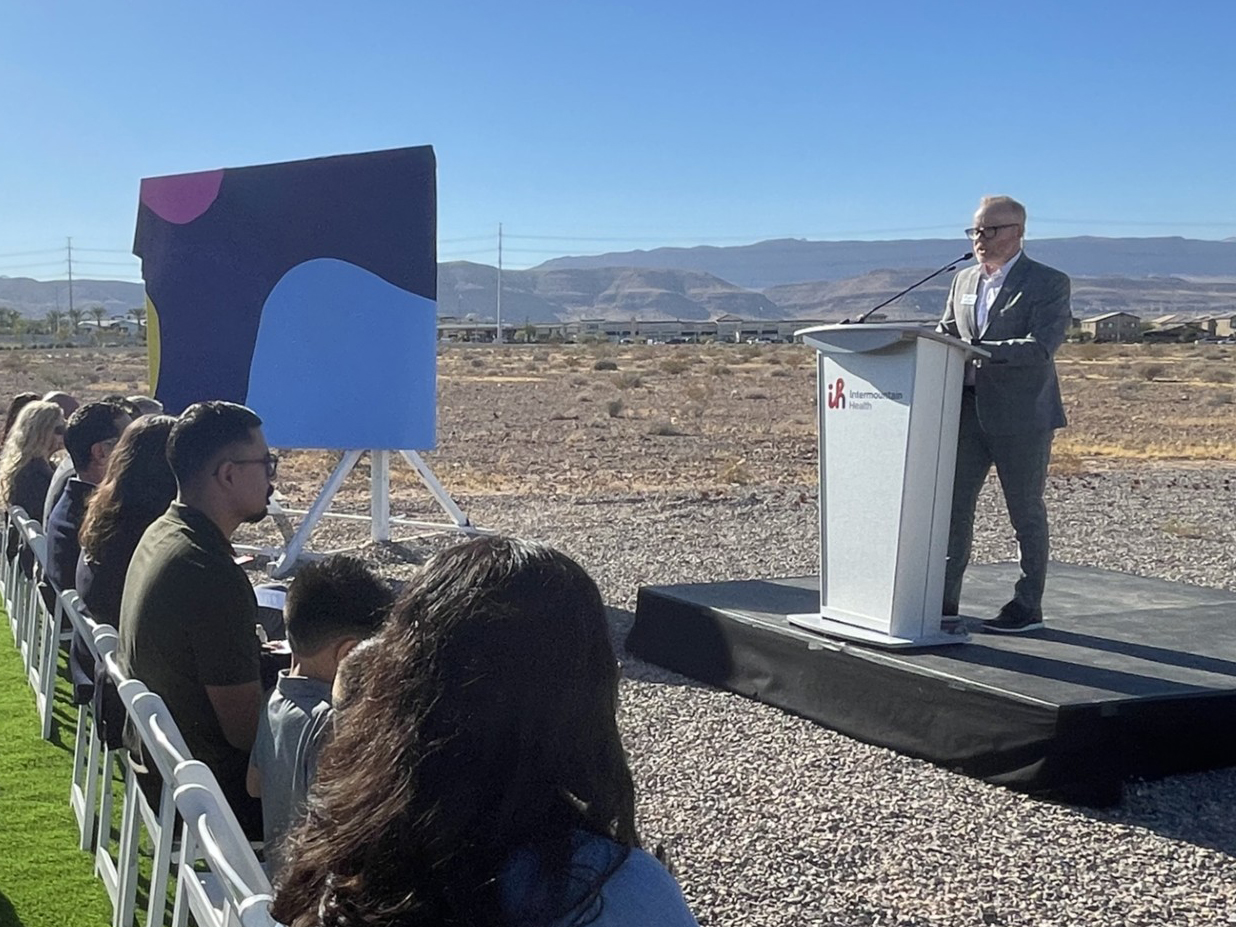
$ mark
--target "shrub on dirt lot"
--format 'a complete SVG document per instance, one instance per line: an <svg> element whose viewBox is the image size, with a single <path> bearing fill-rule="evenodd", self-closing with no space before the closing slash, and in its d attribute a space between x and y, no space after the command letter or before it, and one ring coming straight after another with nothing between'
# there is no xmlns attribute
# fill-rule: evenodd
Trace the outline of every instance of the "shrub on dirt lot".
<svg viewBox="0 0 1236 927"><path fill-rule="evenodd" d="M685 436L686 433L672 423L666 422L655 422L649 426L647 433L651 436L670 436L674 437L681 436Z"/></svg>
<svg viewBox="0 0 1236 927"><path fill-rule="evenodd" d="M615 382L619 389L623 389L638 388L643 386L643 380L638 374L631 372L623 372L616 378Z"/></svg>
<svg viewBox="0 0 1236 927"><path fill-rule="evenodd" d="M593 370L598 371L614 371L618 369L617 363L615 361L607 359L601 359L594 362L593 366Z"/></svg>
<svg viewBox="0 0 1236 927"><path fill-rule="evenodd" d="M625 406L623 399L615 399L607 402L606 406L607 414L612 418L619 417Z"/></svg>
<svg viewBox="0 0 1236 927"><path fill-rule="evenodd" d="M664 373L672 375L678 375L689 369L689 363L679 358L667 358L660 364L660 368Z"/></svg>
<svg viewBox="0 0 1236 927"><path fill-rule="evenodd" d="M1159 364L1144 364L1137 367L1137 374L1144 379L1148 381L1152 381L1161 377L1166 373L1166 369L1165 365Z"/></svg>

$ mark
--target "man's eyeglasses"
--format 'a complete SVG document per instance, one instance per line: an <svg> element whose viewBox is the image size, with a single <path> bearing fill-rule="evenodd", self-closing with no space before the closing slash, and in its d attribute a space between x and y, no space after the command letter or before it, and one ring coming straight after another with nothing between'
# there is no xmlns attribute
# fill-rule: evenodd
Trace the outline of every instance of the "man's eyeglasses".
<svg viewBox="0 0 1236 927"><path fill-rule="evenodd" d="M265 464L267 478L272 480L276 477L279 458L273 453L268 452L264 457L251 459L233 459L228 462L239 465L250 464Z"/></svg>
<svg viewBox="0 0 1236 927"><path fill-rule="evenodd" d="M964 231L968 239L973 239L981 238L989 240L994 238L1003 229L1017 227L1017 223L1007 224L979 227L968 228Z"/></svg>

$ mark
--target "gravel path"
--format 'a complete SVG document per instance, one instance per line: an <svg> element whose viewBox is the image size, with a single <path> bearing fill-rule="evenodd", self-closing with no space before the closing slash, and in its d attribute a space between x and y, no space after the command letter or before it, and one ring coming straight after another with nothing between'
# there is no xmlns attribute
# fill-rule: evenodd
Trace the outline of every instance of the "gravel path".
<svg viewBox="0 0 1236 927"><path fill-rule="evenodd" d="M1098 812L1035 800L855 741L773 708L714 690L624 655L621 720L639 791L639 821L646 844L666 843L689 902L704 925L1236 925L1236 769L1128 785L1122 806ZM614 493L574 498L479 497L459 500L477 524L548 541L577 557L594 574L614 611L615 637L622 642L640 584L799 575L816 571L815 487L747 487L705 494ZM1213 468L1052 477L1048 488L1054 559L1229 589L1236 588L1231 552L1235 533L1233 470ZM977 561L1010 560L1015 551L998 492L990 483L981 498L974 553ZM408 577L424 551L370 546L366 552L391 577ZM357 535L355 527L324 527L319 547Z"/></svg>

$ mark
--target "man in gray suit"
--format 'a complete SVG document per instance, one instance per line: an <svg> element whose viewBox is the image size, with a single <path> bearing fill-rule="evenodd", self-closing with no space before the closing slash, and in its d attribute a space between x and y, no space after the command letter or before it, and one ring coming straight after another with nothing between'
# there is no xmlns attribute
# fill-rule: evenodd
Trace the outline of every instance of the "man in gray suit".
<svg viewBox="0 0 1236 927"><path fill-rule="evenodd" d="M1019 547L1021 574L1012 597L995 618L982 623L985 631L1016 633L1042 628L1042 600L1048 556L1048 523L1043 495L1054 430L1066 424L1053 357L1064 338L1071 319L1069 278L1061 272L1028 258L1022 250L1026 214L1023 205L1007 196L984 196L974 217L974 228L967 229L978 263L957 273L938 329L986 349L992 356L971 362L967 369L963 392L943 606L944 615L957 615L963 576L970 557L976 501L991 467L995 466Z"/></svg>

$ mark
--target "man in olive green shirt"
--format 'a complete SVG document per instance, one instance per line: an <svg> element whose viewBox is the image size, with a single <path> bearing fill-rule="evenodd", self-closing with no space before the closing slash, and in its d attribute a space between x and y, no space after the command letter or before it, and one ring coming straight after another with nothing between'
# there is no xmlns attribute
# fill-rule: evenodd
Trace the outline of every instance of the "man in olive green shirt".
<svg viewBox="0 0 1236 927"><path fill-rule="evenodd" d="M223 402L205 402L189 407L171 430L167 456L178 483L178 498L143 534L127 572L119 621L121 666L164 699L193 756L210 766L247 833L261 836L261 805L246 794L245 777L262 700L256 603L252 586L236 562L229 539L240 524L264 518L277 462L266 445L259 418L244 406ZM158 795L152 762L144 762L143 786L148 796ZM126 735L132 749L141 744L132 730Z"/></svg>

